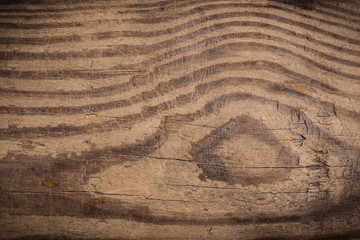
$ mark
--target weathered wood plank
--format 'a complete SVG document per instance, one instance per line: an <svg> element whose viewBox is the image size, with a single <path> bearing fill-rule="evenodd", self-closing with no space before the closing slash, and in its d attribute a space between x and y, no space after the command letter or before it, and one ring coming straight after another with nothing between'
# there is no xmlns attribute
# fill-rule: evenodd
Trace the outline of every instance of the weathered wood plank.
<svg viewBox="0 0 360 240"><path fill-rule="evenodd" d="M360 239L360 176L358 167L360 156L360 5L355 1L235 0L129 1L73 1L61 0L45 1L18 0L0 2L0 143L0 238L5 239L310 239Z"/></svg>

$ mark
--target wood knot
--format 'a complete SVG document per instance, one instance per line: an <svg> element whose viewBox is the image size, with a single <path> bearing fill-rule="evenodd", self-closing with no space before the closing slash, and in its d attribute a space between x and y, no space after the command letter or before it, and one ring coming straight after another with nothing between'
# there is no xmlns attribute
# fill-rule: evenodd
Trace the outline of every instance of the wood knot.
<svg viewBox="0 0 360 240"><path fill-rule="evenodd" d="M287 178L290 172L292 167L298 166L298 156L292 153L290 149L281 143L266 126L259 121L248 116L242 115L227 122L214 130L208 135L199 141L193 144L193 147L190 153L197 162L203 173L198 176L201 181L208 179L227 182L231 184L237 183L243 185L255 185L263 183L271 183L275 181L279 181Z"/></svg>

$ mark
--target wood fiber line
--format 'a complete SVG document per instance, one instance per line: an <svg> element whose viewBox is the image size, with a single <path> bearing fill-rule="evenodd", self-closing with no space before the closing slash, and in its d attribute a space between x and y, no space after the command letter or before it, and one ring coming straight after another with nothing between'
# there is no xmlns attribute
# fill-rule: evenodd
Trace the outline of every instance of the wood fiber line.
<svg viewBox="0 0 360 240"><path fill-rule="evenodd" d="M360 229L360 113L359 8L353 0L336 1L320 0L200 0L71 1L67 0L5 0L0 2L0 45L0 141L3 146L0 150L0 239L314 239L357 239Z"/></svg>
<svg viewBox="0 0 360 240"><path fill-rule="evenodd" d="M199 7L194 8L178 14L170 16L162 16L157 18L135 19L137 18L130 19L126 19L123 21L130 21L138 23L153 23L151 24L157 23L161 23L176 20L182 18L187 17L198 14L200 11L205 12L213 9L232 8L236 7L247 8L258 8L279 10L286 13L292 13L298 16L308 19L314 20L314 21L328 24L334 26L342 27L357 32L358 30L354 27L336 22L324 20L325 19L318 18L304 14L300 12L279 6L271 4L263 5L265 4L257 4L245 3L247 4L239 3L227 3L229 4L206 5ZM268 17L273 16L271 15L267 15Z"/></svg>
<svg viewBox="0 0 360 240"><path fill-rule="evenodd" d="M297 44L275 36L252 32L245 33L237 33L222 35L218 37L208 38L202 41L192 45L165 52L157 57L151 58L142 62L137 65L133 65L132 68L146 68L152 65L152 64L167 60L200 47L213 45L219 43L224 40L245 38L262 39L286 43L293 45L299 48L306 48L304 45ZM115 93L129 89L133 85L137 85L139 77L137 77L127 83L89 90L87 91L64 91L54 92L24 91L12 89L8 89L0 88L1 93L22 95L51 97L64 96L68 96L74 98L85 96L92 98L93 97L99 97L105 94L107 95L111 92ZM346 65L359 67L360 63L338 58L313 49L307 48L307 50L323 58ZM154 47L146 47L147 50L141 50L129 53L128 55L145 53L151 51L157 47L157 49L162 48L156 44ZM85 53L84 56L73 53L69 53L73 59L73 57L83 57L87 56L96 57L97 54L93 54ZM40 55L31 53L26 54L22 53L29 59L41 57ZM124 46L123 49L131 48L133 50L140 46ZM52 54L48 54L48 57L52 59ZM120 66L123 68L129 68L129 66ZM14 59L13 53L10 58ZM283 52L287 50L282 47ZM60 54L54 54L54 57L58 55ZM115 69L120 67L118 66L113 68ZM19 52L15 54L18 56ZM262 46L260 43L258 46Z"/></svg>
<svg viewBox="0 0 360 240"><path fill-rule="evenodd" d="M269 29L277 31L301 39L305 39L310 42L315 44L319 44L326 47L330 48L336 51L343 52L352 55L356 56L360 55L360 51L338 46L321 41L315 39L311 37L269 24L254 22L242 21L244 22L237 21L233 21L213 25L209 27L202 28L191 33L170 39L159 43L153 44L149 46L131 46L127 45L123 46L119 46L106 50L99 51L95 50L91 51L88 50L82 53L72 52L73 55L70 57L77 57L86 56L97 57L98 54L103 57L109 56L115 56L119 54L139 54L143 52L151 52L156 49L160 49L174 46L175 43L179 43L193 39L199 36L204 35L210 33L215 30L226 30L226 28L240 26L247 26L249 27L254 26L258 27L262 29ZM25 60L26 59L24 55L31 56L37 59L47 59L46 55L42 53L25 53L17 52L13 53L3 52L1 54L3 59L6 60L8 55L10 59L14 56L15 60L17 55L24 56ZM68 58L70 53L55 53L57 54L48 53L48 58L52 59L53 58Z"/></svg>
<svg viewBox="0 0 360 240"><path fill-rule="evenodd" d="M0 52L0 60L29 60L31 59L42 60L46 59L51 60L81 58L95 58L106 57L139 55L144 54L165 48L171 47L168 42L154 44L150 46L128 45L118 46L102 50L87 50L76 52L52 53L17 52ZM261 39L286 44L305 49L309 52L313 53L325 59L338 62L345 65L360 67L360 62L357 62L336 57L306 46L295 42L289 41L280 37L254 32L240 32L206 39L193 45L166 52L154 58L142 62L138 65L148 65L152 63L156 63L162 60L177 56L182 53L186 53L190 50L194 50L202 46L208 46L229 39L235 39L250 38L254 40Z"/></svg>
<svg viewBox="0 0 360 240"><path fill-rule="evenodd" d="M344 15L349 15L354 16L358 18L359 18L359 12L348 9L345 9L338 6L336 6L322 2L321 1L316 4L318 4L323 7L333 10L337 11L335 12L340 12L346 14Z"/></svg>
<svg viewBox="0 0 360 240"><path fill-rule="evenodd" d="M152 23L162 23L167 21L171 21L195 15L200 12L205 12L210 10L226 8L242 7L243 8L253 8L274 9L282 11L286 13L292 13L299 16L319 22L348 29L353 31L358 32L357 28L344 24L337 22L329 21L319 18L310 16L296 11L279 6L271 4L266 5L260 4L254 4L232 3L226 3L228 4L205 5L198 7L193 8L184 12L175 15L169 16L165 16L158 18L150 20L142 19L124 19L126 20L112 19L106 20L101 21L101 24L108 23L119 23L122 21L126 22L129 21L133 21L139 23L148 23L149 21ZM100 20L93 20L95 21L79 22L66 22L46 23L32 24L14 23L4 22L0 23L0 27L5 28L35 29L54 28L77 27L81 27L87 25L93 25Z"/></svg>
<svg viewBox="0 0 360 240"><path fill-rule="evenodd" d="M46 136L50 137L59 136L67 136L85 133L89 133L99 131L109 131L122 125L128 125L152 116L172 107L178 107L185 104L189 104L200 96L208 93L211 89L215 89L229 85L237 86L248 82L254 84L260 88L266 87L269 92L286 94L297 96L308 99L310 101L319 103L333 112L333 106L330 102L320 101L308 95L286 87L285 86L260 79L246 78L226 78L197 85L194 92L178 96L174 99L154 106L143 106L141 113L116 117L118 118L98 124L91 123L84 126L68 126L64 124L52 127L53 126L43 127L31 128L25 127L19 128L15 126L11 126L7 129L1 129L0 131L3 137L13 137L20 136L25 137ZM223 73L226 67L231 67L228 63L227 65L222 65L212 66L190 74L186 77L171 80L166 83L159 84L157 89L166 89L165 86L169 89L182 87L194 81L198 81L211 75ZM343 116L357 118L360 114L357 112L349 111L338 106L337 109ZM307 84L312 84L320 88L320 90L335 94L339 91L322 84L318 85L311 80ZM155 90L141 94L139 100L144 99L144 97L152 98L159 94L158 90ZM243 63L237 64L236 63L232 66L235 69L243 65ZM273 65L268 66L273 68L281 69L281 66ZM296 76L290 72L290 77L298 77ZM120 101L126 103L132 100ZM132 103L135 103L133 98ZM282 71L286 74L288 72ZM342 92L340 96L344 95Z"/></svg>
<svg viewBox="0 0 360 240"><path fill-rule="evenodd" d="M70 126L63 124L63 125L43 127L25 127L19 128L12 126L7 129L0 129L1 137L13 137L17 138L22 137L59 137L68 136L86 133L93 133L99 131L110 131L124 125L127 127L138 122L157 115L164 111L184 105L192 102L197 98L213 89L230 85L236 86L248 82L256 81L259 88L266 84L269 91L274 93L279 92L288 94L290 96L297 96L301 95L303 98L307 98L310 102L315 102L330 110L328 112L333 113L333 106L330 102L320 101L312 97L277 84L270 84L260 79L225 78L205 84L196 85L196 91L186 94L178 96L174 99L154 106L143 106L141 113L123 116L102 123L94 124L93 123L81 126ZM358 112L350 111L337 106L337 111L343 115L343 116L356 119L360 116ZM220 98L209 103L219 103ZM204 112L209 105L207 105L199 112ZM268 103L271 100L267 99Z"/></svg>
<svg viewBox="0 0 360 240"><path fill-rule="evenodd" d="M54 107L16 107L0 106L0 113L6 114L27 115L38 115L61 114L77 114L87 112L99 112L111 109L124 107L164 95L173 89L184 87L191 81L196 74L205 74L199 78L203 78L215 74L214 67L208 67L192 72L186 76L159 83L153 90L143 92L128 99L125 99L103 103L95 104L89 104L81 106L68 107L64 106ZM219 69L223 68L228 69L239 67L256 69L259 65L263 68L270 68L272 66L278 66L278 64L265 61L249 61L241 63L216 65L214 66ZM208 56L208 60L212 59L212 53L218 54L216 50L212 49L211 50L200 54L199 59L204 55ZM286 68L280 67L280 72L285 73L289 73L294 76L302 75L295 73L293 73ZM329 86L318 83L322 87L327 87L328 90L339 91ZM155 73L159 74L161 70L155 68ZM184 58L182 58L177 62L184 62ZM360 79L360 77L355 76L354 79ZM166 65L161 68L166 69ZM168 65L177 65L175 64L166 64ZM324 70L333 70L327 68ZM304 79L309 80L305 77L301 78ZM236 50L236 46L232 48ZM310 80L310 83L315 82Z"/></svg>
<svg viewBox="0 0 360 240"><path fill-rule="evenodd" d="M15 12L52 12L73 11L77 11L81 10L81 11L90 9L94 9L98 10L99 9L119 7L122 8L149 8L163 6L168 4L170 3L165 1L163 2L158 2L154 4L136 4L130 3L126 5L117 5L119 4L111 5L109 6L108 4L102 5L95 2L93 3L97 3L96 5L92 6L84 6L81 4L81 6L69 8L65 8L61 9L56 7L54 8L50 8L48 7L44 9L29 9L25 8L21 9L19 8L11 9L10 11ZM11 1L7 3L3 0L4 5L15 4L30 4L25 1L22 3L16 3L15 1ZM31 4L45 5L46 6L52 2L44 2L38 1L40 2L33 1ZM72 5L76 3L75 1L71 1ZM1 9L4 11L8 11L10 10L5 9ZM58 3L62 3L60 0ZM79 2L77 3L82 3L83 2Z"/></svg>
<svg viewBox="0 0 360 240"><path fill-rule="evenodd" d="M188 6L195 5L195 4L191 2L187 3L180 3L179 1L170 5L172 6L162 6L149 9L142 9L138 10L133 8L138 8L134 4L124 5L124 7L128 7L132 10L119 11L117 12L123 14L126 13L143 13L141 14L148 13L164 13L165 9L177 10ZM65 8L61 10L66 11L76 11L81 10L78 12L95 8L96 9L104 8L106 9L110 9L114 7L114 5L100 5L102 6L96 5L98 6L86 6L70 8ZM326 16L331 16L335 18L345 19L351 21L351 22L355 21L359 22L359 20L347 18L344 16L318 9L311 9L317 12ZM305 0L304 4L299 1L270 0L271 2L276 3L284 3L290 5L293 3L301 5L300 7L308 8L309 4L307 4ZM44 16L34 15L24 15L26 16L11 15L11 17L19 17L33 18L46 17L53 18L57 16L62 17L62 15L49 14ZM199 2L198 0L197 5L202 4L218 2L232 2L230 1L224 1L216 0L218 1L208 0L204 0ZM31 12L38 13L43 11L47 12L53 12L59 9L51 9L47 8L46 10L39 9L35 10L30 10ZM235 4L238 6L250 6L253 4L246 3L248 4L238 3L227 3L230 4ZM271 4L268 4L264 6L275 7L281 9L285 9L280 6L275 6ZM0 15L0 18L5 18L10 17L5 15ZM23 11L20 9L11 9L16 12ZM8 12L12 10L3 9L2 12ZM306 15L302 13L297 13L302 16ZM295 12L291 10L287 9L288 11ZM202 8L207 6L201 6Z"/></svg>
<svg viewBox="0 0 360 240"><path fill-rule="evenodd" d="M41 44L48 43L71 42L75 41L78 42L84 37L92 39L104 40L109 38L130 37L141 37L146 38L157 37L163 35L168 35L177 33L190 28L199 24L217 20L241 17L254 17L263 19L274 20L289 25L296 26L302 29L317 33L355 45L359 45L360 40L340 35L330 31L328 31L313 25L304 23L287 18L271 14L259 12L251 12L246 11L242 12L228 12L210 15L205 17L192 20L174 27L155 31L112 31L96 33L86 36L77 34L68 36L39 38L22 38L0 37L0 43L5 44L17 43L18 44ZM129 21L137 23L150 24L156 23L157 19L146 19L142 22L137 19L130 19Z"/></svg>

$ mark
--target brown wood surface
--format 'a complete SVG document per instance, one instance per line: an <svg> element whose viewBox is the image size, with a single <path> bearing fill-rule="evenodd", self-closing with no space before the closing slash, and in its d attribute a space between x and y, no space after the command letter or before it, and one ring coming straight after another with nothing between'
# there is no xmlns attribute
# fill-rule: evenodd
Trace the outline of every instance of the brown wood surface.
<svg viewBox="0 0 360 240"><path fill-rule="evenodd" d="M360 231L360 71L360 3L356 0L329 1L279 0L125 0L119 1L71 0L2 0L0 4L0 239L294 239L359 239Z"/></svg>

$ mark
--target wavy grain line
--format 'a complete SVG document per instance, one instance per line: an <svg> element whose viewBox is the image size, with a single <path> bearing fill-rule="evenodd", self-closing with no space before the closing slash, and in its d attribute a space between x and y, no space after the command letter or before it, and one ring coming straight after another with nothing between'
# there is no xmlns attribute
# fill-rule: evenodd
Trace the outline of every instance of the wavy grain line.
<svg viewBox="0 0 360 240"><path fill-rule="evenodd" d="M229 12L210 15L205 17L196 19L184 24L188 25L190 23L193 25L214 20L224 19L234 17L257 17L265 19L269 19L294 26L295 26L325 35L353 44L360 45L360 40L343 36L320 28L309 24L307 24L287 18L278 16L274 14L259 12L250 12L247 11L243 12ZM163 21L165 20L161 18L154 18L152 19L142 19L144 20L136 19L130 19L127 21L132 21L137 23L148 24L152 24ZM165 34L169 32L173 33L174 29L178 29L180 25L173 28L157 31L155 35L159 35ZM149 35L155 34L155 32L148 32Z"/></svg>
<svg viewBox="0 0 360 240"><path fill-rule="evenodd" d="M195 87L195 91L187 94L181 95L172 100L161 103L155 106L143 106L141 113L133 114L121 117L117 117L111 120L99 124L93 123L82 126L73 126L61 125L54 127L25 127L21 128L13 127L6 129L0 129L1 136L6 137L59 137L98 132L110 131L121 126L128 126L144 120L149 117L155 116L165 110L178 106L192 102L198 94L198 97L207 93L212 89L216 89L215 90L227 85L232 85L236 86L245 83L254 83L261 87L267 86L270 91L274 92L288 93L297 97L301 96L309 99L311 103L320 103L317 99L292 89L290 89L280 84L270 82L270 81L262 79L231 77L224 78L207 83L200 84ZM188 75L187 79L182 78L174 80L172 85L179 85L185 81L184 85L187 85L191 82L197 81L215 74L219 74L229 70L239 70L239 66L243 66L243 62L237 64L233 64L233 67L229 69L227 64L222 64L214 65ZM354 118L360 117L360 114L339 107L337 111L341 111L343 115ZM312 85L314 85L326 92L330 92L336 94L336 90L330 89L325 85L320 83L316 82L308 82ZM333 105L331 103L321 102L332 109L333 109ZM266 70L271 70L276 66L272 65ZM288 71L285 75L289 74ZM292 77L298 77L293 75Z"/></svg>
<svg viewBox="0 0 360 240"><path fill-rule="evenodd" d="M124 8L128 7L130 9L123 11L117 11L121 14L129 13L133 14L135 13L139 14L149 13L147 14L154 13L161 13L165 11L165 10L169 11L174 9L175 10L189 6L197 4L202 4L210 2L210 3L219 2L230 2L227 0L205 0L201 1L197 1L196 3L192 2L182 4L178 4L179 1L173 2L169 2L167 4L160 6L152 7L152 9L136 9L137 7L133 4L126 5L120 6ZM8 18L12 19L17 18L28 18L26 19L35 18L60 18L66 16L63 14L50 14L42 15L38 14L34 15L17 15L11 14L13 15L0 15L0 18ZM326 16L330 16L335 18L340 19L346 20L352 23L356 22L360 24L360 20L352 19L348 18L344 16L329 12L319 9L313 9L311 10ZM284 0L268 0L274 3L284 3ZM102 5L97 5L98 9L104 6ZM113 6L119 8L119 5ZM73 0L71 4L74 4Z"/></svg>
<svg viewBox="0 0 360 240"><path fill-rule="evenodd" d="M346 14L346 15L350 15L358 18L360 17L360 12L358 12L348 9L342 8L338 6L334 6L330 4L328 4L320 1L316 3L318 4L318 5L327 9L335 10L336 12L340 12Z"/></svg>
<svg viewBox="0 0 360 240"><path fill-rule="evenodd" d="M229 3L227 4L220 4L206 5L194 8L181 13L164 16L152 18L133 18L123 20L126 22L132 22L144 24L154 24L168 22L192 16L200 13L204 14L207 11L226 8L258 8L275 10L279 10L285 13L291 13L301 17L319 22L328 24L332 26L342 27L343 28L358 32L358 28L337 22L330 21L305 14L298 11L286 8L281 6L270 4L265 4L267 5L262 4L246 3ZM272 13L271 16L275 16Z"/></svg>
<svg viewBox="0 0 360 240"><path fill-rule="evenodd" d="M89 90L75 91L31 91L12 89L8 89L0 88L0 94L5 95L32 97L53 98L57 97L80 98L94 98L106 96L110 96L130 90L134 85L139 86L137 79L133 79L130 81L122 84L118 84ZM147 65L170 59L183 53L196 49L200 46L211 46L224 40L231 39L248 38L272 40L293 45L299 48L309 50L303 45L294 43L285 39L269 35L253 32L241 32L237 33L227 34L206 39L190 46L183 47L162 54L156 57L135 65L138 67ZM321 57L341 63L345 63L350 66L360 67L360 63L349 61L331 56L310 48L310 52L314 52ZM133 49L136 47L128 47Z"/></svg>
<svg viewBox="0 0 360 240"><path fill-rule="evenodd" d="M27 107L5 106L0 106L0 113L4 114L27 115L41 115L64 114L75 114L87 112L99 112L111 109L125 107L142 101L160 96L170 89L187 86L185 84L191 76L195 75L204 71L204 68L203 68L186 76L171 80L167 82L161 82L152 90L143 92L134 96L129 99L118 100L105 103L94 104L90 104L82 106L77 106L67 107L63 106L55 107ZM175 66L179 63L183 63L187 61L199 59L206 55L208 60L215 58L219 58L219 54L223 53L223 49L230 49L234 52L234 48L240 48L239 51L252 47L263 48L270 51L275 49L281 52L290 54L306 62L313 64L321 69L343 76L351 76L348 78L360 79L360 77L336 71L302 56L294 53L286 49L266 44L256 44L251 42L249 43L232 43L224 44L218 47L207 50L199 54L184 57L162 65L154 70L156 75L169 66ZM279 67L280 72L284 72L289 73L290 70L286 69L278 64L268 61L248 61L242 63L242 67L257 68L263 64L265 69L271 66ZM291 75L302 76L299 74L293 72ZM235 65L229 63L229 67Z"/></svg>
<svg viewBox="0 0 360 240"><path fill-rule="evenodd" d="M0 52L0 60L44 60L46 59L51 60L81 58L88 58L124 56L129 56L147 54L151 52L173 46L176 43L180 42L176 39L170 42L174 44L169 46L169 42L156 43L149 46L137 45L121 45L105 49L97 50L97 49L78 52L48 53L20 52ZM140 66L149 65L149 64L158 62L166 56L166 59L173 57L191 50L197 49L198 46L208 45L217 43L227 39L233 39L248 38L256 40L259 39L270 41L275 41L283 43L283 45L288 44L315 54L320 57L331 61L350 66L360 67L360 62L357 62L336 57L303 45L287 40L283 38L271 35L254 32L241 32L237 33L232 33L206 39L189 46L166 52L155 58L151 58L151 60L146 60L138 64L131 64L123 68L141 68Z"/></svg>
<svg viewBox="0 0 360 240"><path fill-rule="evenodd" d="M73 78L90 79L94 80L95 79L112 78L110 77L118 76L138 74L142 74L147 72L144 70L114 70L98 71L94 70L90 71L76 70L59 70L37 71L22 71L10 70L0 69L0 77L5 77L11 79L44 79L53 80Z"/></svg>
<svg viewBox="0 0 360 240"><path fill-rule="evenodd" d="M220 56L218 54L225 54L230 52L224 51L227 49L231 49L231 53L245 51L252 47L254 50L262 49L266 51L271 51L289 54L290 55L306 63L309 63L318 68L327 72L351 79L360 80L360 76L354 74L348 73L331 68L317 62L300 54L294 52L285 48L280 47L273 45L261 43L249 42L236 42L234 43L226 43L210 49L204 51L198 54L183 57L172 61L155 68L154 73L159 73L167 67L171 66L171 65L175 66L178 64L182 64L185 62L199 60L196 62L201 62L204 57L208 60L212 60Z"/></svg>
<svg viewBox="0 0 360 240"><path fill-rule="evenodd" d="M265 4L241 3L229 3L225 4L217 4L207 5L196 7L181 13L149 19L148 18L120 20L114 19L102 20L100 24L108 23L125 22L129 21L139 23L162 23L170 21L178 20L178 19L192 16L198 14L199 12L203 13L207 11L220 9L227 8L255 8L272 9L279 10L286 13L291 13L304 18L323 23L333 26L340 27L353 31L358 32L359 30L358 28L337 22L330 21L312 16L299 12L295 10L288 9L283 7L271 4L263 5ZM5 28L30 29L41 29L54 28L77 27L81 27L89 25L93 26L94 24L99 22L99 20L94 20L89 22L54 22L34 24L14 23L0 23L0 27Z"/></svg>
<svg viewBox="0 0 360 240"><path fill-rule="evenodd" d="M83 6L83 5L75 7L57 8L59 7L50 8L48 7L44 9L17 8L7 9L0 9L0 13L3 12L8 13L6 12L19 13L48 13L69 12L74 12L92 10L104 10L114 8L127 8L131 9L136 8L150 8L155 7L164 6L172 2L168 1L164 1L162 2L158 2L150 4L132 4L132 3L124 5L115 4L113 5L99 4L92 6ZM14 5L13 1L8 2L5 0L3 0L0 5ZM42 5L47 6L48 3L45 3Z"/></svg>
<svg viewBox="0 0 360 240"><path fill-rule="evenodd" d="M314 12L318 13L322 15L333 17L337 19L339 19L347 21L351 23L360 23L360 20L352 18L350 18L346 16L337 14L332 12L326 11L324 9L320 9L315 6L316 7L312 7L311 11ZM274 3L287 4L289 3L288 0L267 0ZM331 9L329 8L328 8L326 9Z"/></svg>
<svg viewBox="0 0 360 240"><path fill-rule="evenodd" d="M231 85L235 86L247 82L257 81L260 83L268 84L268 81L261 79L241 78L235 77L231 78L228 77L208 83L197 85L195 92L178 96L177 98L159 104L154 106L147 106L143 107L142 113L129 115L117 118L101 123L92 123L81 126L71 126L61 125L54 127L30 127L18 128L0 129L1 136L9 138L10 137L56 137L71 136L81 134L86 134L99 131L103 132L110 131L123 125L128 126L145 120L171 108L191 102L196 99L195 93L199 95L199 96L204 95L212 89L218 89L219 86ZM237 100L247 99L254 95L246 93L231 93L219 97L204 105L201 109L189 114L176 114L172 116L178 119L178 118L187 119L193 121L199 118L216 112L216 108L220 108L229 103L225 98L228 96L238 96ZM270 83L270 89L282 89L284 92L286 88ZM256 96L259 102L263 97ZM274 105L279 103L272 99ZM290 90L290 93L297 92L294 90ZM212 106L218 104L217 107ZM265 102L270 104L270 101ZM166 117L171 119L171 116ZM261 84L258 85L262 87Z"/></svg>
<svg viewBox="0 0 360 240"><path fill-rule="evenodd" d="M91 39L96 39L100 40L105 39L123 37L141 37L145 38L152 37L157 37L165 35L169 35L181 32L199 24L222 19L241 17L257 17L265 19L269 19L295 26L315 32L346 42L357 45L360 45L360 40L344 36L328 31L322 29L312 25L306 24L286 18L271 14L258 12L230 12L226 13L216 14L196 19L174 27L156 31L143 32L141 31L113 31L90 34L88 37ZM43 44L63 42L81 41L82 35L74 35L58 37L32 38L24 38L2 37L0 39L0 43L5 44ZM243 26L245 26L246 22Z"/></svg>

